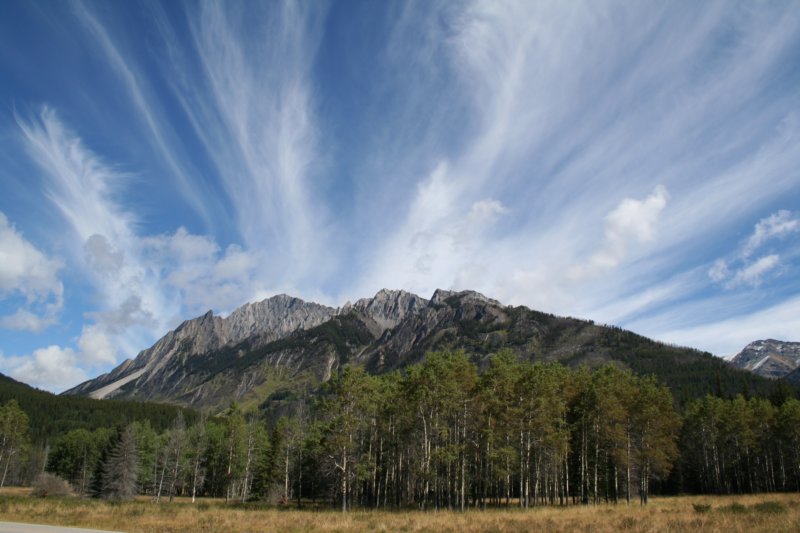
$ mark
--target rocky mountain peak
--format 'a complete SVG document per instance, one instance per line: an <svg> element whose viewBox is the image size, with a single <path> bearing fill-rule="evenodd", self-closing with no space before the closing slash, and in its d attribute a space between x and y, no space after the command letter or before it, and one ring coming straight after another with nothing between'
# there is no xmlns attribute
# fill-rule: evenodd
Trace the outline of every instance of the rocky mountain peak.
<svg viewBox="0 0 800 533"><path fill-rule="evenodd" d="M407 316L418 312L428 305L428 301L412 293L400 290L381 289L374 297L361 299L351 306L352 308L370 317L384 330L394 328ZM346 312L344 307L342 312Z"/></svg>
<svg viewBox="0 0 800 533"><path fill-rule="evenodd" d="M436 289L433 294L430 301L431 304L438 305L444 304L447 299L457 294L455 291L451 291L442 289Z"/></svg>
<svg viewBox="0 0 800 533"><path fill-rule="evenodd" d="M772 339L756 340L747 345L744 349L731 359L731 364L759 375L772 378L782 378L800 368L800 342L789 342Z"/></svg>
<svg viewBox="0 0 800 533"><path fill-rule="evenodd" d="M268 339L276 339L299 329L306 329L319 325L334 316L336 309L283 294L279 294L258 302L248 303L236 309L225 319L230 331L230 340L234 342L250 337L256 334L262 334Z"/></svg>
<svg viewBox="0 0 800 533"><path fill-rule="evenodd" d="M435 305L446 303L446 300L455 297L460 301L464 302L479 303L494 305L501 307L504 307L499 301L489 298L482 294L472 290L456 291L452 291L440 289L436 289L431 299L431 303Z"/></svg>

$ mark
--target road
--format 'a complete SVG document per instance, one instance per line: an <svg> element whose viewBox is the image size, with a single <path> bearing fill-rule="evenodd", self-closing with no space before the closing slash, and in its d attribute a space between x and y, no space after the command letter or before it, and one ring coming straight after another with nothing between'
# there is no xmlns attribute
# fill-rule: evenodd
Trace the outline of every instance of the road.
<svg viewBox="0 0 800 533"><path fill-rule="evenodd" d="M120 533L101 530L67 527L44 525L5 522L0 522L0 533Z"/></svg>

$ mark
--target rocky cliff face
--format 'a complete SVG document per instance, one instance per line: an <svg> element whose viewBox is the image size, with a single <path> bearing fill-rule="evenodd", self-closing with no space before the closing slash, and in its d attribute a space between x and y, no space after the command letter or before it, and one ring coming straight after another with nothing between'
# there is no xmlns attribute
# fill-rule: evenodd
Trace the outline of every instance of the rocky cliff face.
<svg viewBox="0 0 800 533"><path fill-rule="evenodd" d="M759 340L749 344L731 360L732 364L737 367L768 378L784 378L800 367L800 342L788 342L768 339L766 340Z"/></svg>
<svg viewBox="0 0 800 533"><path fill-rule="evenodd" d="M418 313L428 305L429 301L414 294L399 290L392 290L382 289L372 298L359 299L353 306L345 305L342 309L342 314L352 310L360 313L375 321L380 327L382 332L395 327L407 317Z"/></svg>
<svg viewBox="0 0 800 533"><path fill-rule="evenodd" d="M278 295L259 302L247 304L237 309L226 318L216 316L210 311L200 317L185 321L174 330L169 332L151 347L139 353L135 359L125 361L109 373L79 385L63 394L84 394L97 398L116 396L122 387L127 386L134 391L128 395L135 395L137 391L147 391L145 398L169 398L176 392L184 389L192 380L187 368L187 359L215 352L249 339L252 347L265 344L281 338L293 332L314 327L328 320L337 313L336 309L285 295ZM139 373L134 380L128 379L133 373Z"/></svg>
<svg viewBox="0 0 800 533"><path fill-rule="evenodd" d="M258 334L266 342L281 338L295 331L308 329L327 321L337 313L336 309L312 302L306 302L301 299L282 294L259 302L245 304L234 311L225 320L229 333L228 342L239 342Z"/></svg>

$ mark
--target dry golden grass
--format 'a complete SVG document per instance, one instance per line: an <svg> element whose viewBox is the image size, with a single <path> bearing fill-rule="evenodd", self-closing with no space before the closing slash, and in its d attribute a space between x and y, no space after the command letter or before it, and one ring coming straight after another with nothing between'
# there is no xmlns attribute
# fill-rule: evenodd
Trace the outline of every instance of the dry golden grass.
<svg viewBox="0 0 800 533"><path fill-rule="evenodd" d="M196 504L181 502L157 505L143 500L119 504L73 498L43 500L30 497L18 489L0 491L0 520L99 528L130 532L215 532L224 533L243 532L364 531L445 532L598 532L681 532L694 531L728 533L781 532L800 532L800 495L790 494L726 497L687 497L653 498L647 507L619 505L557 508L537 508L526 511L510 510L469 511L465 513L407 511L403 512L357 511L344 514L334 511L312 511L266 508L259 506L229 506L217 501L204 501Z"/></svg>

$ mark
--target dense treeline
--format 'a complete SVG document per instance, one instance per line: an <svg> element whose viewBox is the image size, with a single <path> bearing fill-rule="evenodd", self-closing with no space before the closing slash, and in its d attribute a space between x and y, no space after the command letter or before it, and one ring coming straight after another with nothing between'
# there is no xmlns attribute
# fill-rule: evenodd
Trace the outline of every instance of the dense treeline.
<svg viewBox="0 0 800 533"><path fill-rule="evenodd" d="M349 507L442 509L447 508L588 504L648 499L651 488L717 493L800 490L800 401L794 398L707 397L687 404L681 418L670 390L649 377L641 377L610 364L593 371L550 364L519 362L509 351L496 354L482 374L463 352L430 352L423 362L392 374L373 376L356 367L346 367L326 384L314 401L295 415L270 425L233 405L223 417L188 420L179 412L165 431L145 420L94 429L72 429L51 442L45 468L69 481L77 493L121 500L141 493L158 502L180 497L216 496L230 501L329 502L346 511ZM6 453L6 435L14 435L15 449L28 450L25 413L12 401L0 409L0 469L23 473L24 450L12 457Z"/></svg>
<svg viewBox="0 0 800 533"><path fill-rule="evenodd" d="M740 395L730 401L711 396L693 402L687 409L682 435L683 449L682 460L686 486L697 492L722 494L800 490L800 402L790 397L778 405L761 398L746 399Z"/></svg>
<svg viewBox="0 0 800 533"><path fill-rule="evenodd" d="M58 396L31 387L0 374L0 405L12 399L28 414L30 425L30 435L34 443L44 446L53 438L73 429L83 428L89 430L112 427L120 423L128 423L138 420L149 420L154 427L161 431L169 427L179 411L192 423L198 416L197 412L170 405L135 401L97 400L76 396Z"/></svg>
<svg viewBox="0 0 800 533"><path fill-rule="evenodd" d="M329 388L319 407L321 470L329 474L331 495L345 510L348 505L463 509L468 506L511 505L512 500L521 506L629 500L635 495L646 504L651 480L666 476L677 453L677 433L680 425L669 391L649 378L641 378L610 365L592 373L585 369L571 371L561 365L518 363L509 352L493 356L490 368L480 376L464 353L432 353L422 364L408 368L407 374L375 378L355 369L347 369L329 384Z"/></svg>

